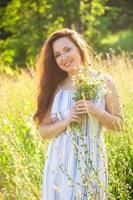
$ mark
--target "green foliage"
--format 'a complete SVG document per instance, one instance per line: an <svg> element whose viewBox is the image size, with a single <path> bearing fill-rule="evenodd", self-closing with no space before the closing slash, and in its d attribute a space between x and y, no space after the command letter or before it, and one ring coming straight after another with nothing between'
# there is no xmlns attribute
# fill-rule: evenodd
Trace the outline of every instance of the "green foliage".
<svg viewBox="0 0 133 200"><path fill-rule="evenodd" d="M4 193L5 199L40 199L40 195L41 187L42 176L43 162L39 162L44 159L43 150L46 150L42 142L32 121L33 105L33 83L31 78L24 73L23 75L19 75L19 81L16 75L12 81L4 75L1 75L1 80L0 84L4 85L0 91L2 97L1 102L3 106L0 113L0 139L1 143L0 148L0 178L1 176L0 187L5 188Z"/></svg>
<svg viewBox="0 0 133 200"><path fill-rule="evenodd" d="M126 118L128 115L128 120L126 120L125 127L123 131L120 135L113 135L108 131L105 132L106 139L107 143L106 143L108 155L109 178L109 199L114 199L119 200L123 199L124 200L128 199L129 200L133 198L133 149L133 145L132 134L128 134L133 132L133 128L132 126L133 120L131 115L129 115L129 104L133 109L133 105L130 101L128 106L128 102L126 102L125 110L125 114ZM132 99L133 95L131 95Z"/></svg>
<svg viewBox="0 0 133 200"><path fill-rule="evenodd" d="M107 28L105 25L103 28L102 23L103 25L102 21L106 19L105 13L106 9L106 0L100 1L94 0L90 2L89 5L85 5L87 6L85 12L85 13L82 17L81 15L81 20L83 24L83 26L85 26L83 34L87 41L92 43L93 46L97 46L100 39L106 34ZM103 31L104 28L104 33ZM88 11L89 9L89 13Z"/></svg>
<svg viewBox="0 0 133 200"><path fill-rule="evenodd" d="M107 35L107 37L101 40L101 44L104 50L105 51L106 51L110 48L114 49L118 51L122 51L123 50L132 52L133 50L133 44L132 46L133 38L133 31L131 30L123 30L125 31L121 31L115 34L111 34Z"/></svg>
<svg viewBox="0 0 133 200"><path fill-rule="evenodd" d="M31 0L27 2L18 0L17 2L13 0L5 7L4 14L2 18L2 21L1 26L5 31L9 31L11 34L11 36L5 40L4 39L0 45L0 49L2 53L0 57L3 62L10 64L18 64L21 66L25 65L25 62L29 62L32 58L34 62L35 60L39 49L43 43L45 38L47 38L50 32L51 30L51 32L57 28L61 28L62 19L60 17L53 22L51 22L50 15L50 11L51 5L46 1L38 1L34 2ZM9 54L7 59L7 51L9 48Z"/></svg>
<svg viewBox="0 0 133 200"><path fill-rule="evenodd" d="M65 27L72 28L78 31L83 34L88 42L92 44L96 49L101 49L101 45L100 41L112 32L115 32L119 30L124 29L132 28L132 20L130 4L132 4L131 0L126 1L102 0L103 1L95 0L88 1L84 0L68 0L64 1L50 0L40 0L36 1L30 0L26 1L22 0L12 0L7 2L0 5L0 19L1 17L0 25L0 57L1 61L13 67L16 63L20 67L25 67L27 62L31 61L35 62L39 51L45 40L52 32L58 29Z"/></svg>

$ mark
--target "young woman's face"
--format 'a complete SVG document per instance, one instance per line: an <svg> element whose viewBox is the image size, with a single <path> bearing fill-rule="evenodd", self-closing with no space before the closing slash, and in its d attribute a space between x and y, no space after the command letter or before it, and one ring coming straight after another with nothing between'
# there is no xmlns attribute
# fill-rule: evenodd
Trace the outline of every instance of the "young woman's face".
<svg viewBox="0 0 133 200"><path fill-rule="evenodd" d="M56 40L53 44L53 51L57 64L59 67L60 68L68 73L70 76L74 74L78 70L78 66L81 65L82 62L81 57L79 50L75 44L68 38L67 37L63 37Z"/></svg>

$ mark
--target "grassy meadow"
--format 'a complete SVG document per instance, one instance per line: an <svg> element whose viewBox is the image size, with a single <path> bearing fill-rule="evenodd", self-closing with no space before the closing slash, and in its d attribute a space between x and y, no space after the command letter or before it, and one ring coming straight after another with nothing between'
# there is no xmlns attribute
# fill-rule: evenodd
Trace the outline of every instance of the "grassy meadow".
<svg viewBox="0 0 133 200"><path fill-rule="evenodd" d="M32 69L17 71L13 71L9 68L4 68L1 64L0 77L0 200L41 200L41 191L42 177L48 143L50 141L42 141L36 128L32 120L32 117L35 111L35 101L36 88L35 73ZM129 55L123 52L122 54L117 56L109 54L106 55L106 59L101 59L100 54L95 67L96 69L100 69L111 74L115 81L118 87L121 101L122 103L125 116L125 125L121 133L113 132L106 129L103 130L108 156L109 178L109 200L128 200L133 199L133 65L132 67L133 61Z"/></svg>

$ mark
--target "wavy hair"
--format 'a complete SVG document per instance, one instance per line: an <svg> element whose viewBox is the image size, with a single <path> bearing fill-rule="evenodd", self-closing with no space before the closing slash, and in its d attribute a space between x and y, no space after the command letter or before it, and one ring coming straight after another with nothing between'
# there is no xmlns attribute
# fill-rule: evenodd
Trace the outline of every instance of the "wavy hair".
<svg viewBox="0 0 133 200"><path fill-rule="evenodd" d="M33 117L33 120L39 125L42 121L48 110L53 100L54 96L54 94L59 84L68 76L67 72L66 72L59 68L56 62L53 52L53 43L58 39L63 37L67 37L69 39L76 45L79 50L81 57L82 63L83 61L84 66L86 66L90 65L90 61L91 57L90 56L92 52L92 51L91 47L89 47L83 38L82 35L77 32L70 29L64 28L51 34L45 42L40 52L37 63L38 84L37 100L36 105L37 103L37 108L35 113Z"/></svg>

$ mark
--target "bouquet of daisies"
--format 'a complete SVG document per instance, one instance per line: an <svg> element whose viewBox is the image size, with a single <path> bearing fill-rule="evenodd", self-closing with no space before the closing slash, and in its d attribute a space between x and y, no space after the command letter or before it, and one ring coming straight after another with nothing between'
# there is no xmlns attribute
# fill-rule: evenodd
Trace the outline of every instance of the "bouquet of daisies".
<svg viewBox="0 0 133 200"><path fill-rule="evenodd" d="M93 102L98 98L99 90L101 91L103 95L107 93L107 89L104 83L104 79L101 72L99 72L99 75L90 79L88 77L88 69L85 68L81 66L79 68L78 74L75 76L73 76L73 80L76 87L76 90L74 94L73 99L75 102L82 99L87 100L91 100ZM70 125L71 129L76 129L80 131L80 132L82 131L82 127L81 124L74 122ZM91 117L89 113L86 114L83 114L83 122L86 117L88 117L91 121Z"/></svg>

